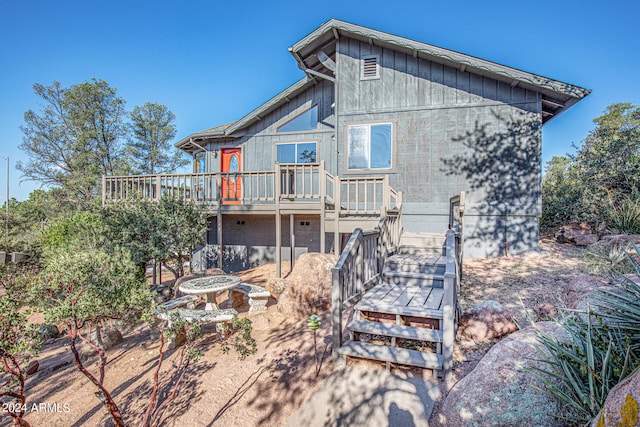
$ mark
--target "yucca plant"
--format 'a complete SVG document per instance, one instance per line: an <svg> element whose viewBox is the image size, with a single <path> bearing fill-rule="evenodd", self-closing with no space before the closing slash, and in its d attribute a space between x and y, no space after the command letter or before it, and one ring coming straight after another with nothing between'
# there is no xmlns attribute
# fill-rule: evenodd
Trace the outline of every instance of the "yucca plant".
<svg viewBox="0 0 640 427"><path fill-rule="evenodd" d="M627 199L616 205L612 203L613 208L610 212L611 225L617 232L624 233L631 233L635 234L640 233L640 204L638 200Z"/></svg>
<svg viewBox="0 0 640 427"><path fill-rule="evenodd" d="M597 312L592 311L588 304L586 312L568 316L563 321L562 325L568 336L568 340L563 343L542 332L538 333L540 360L546 363L540 368L527 370L545 384L545 389L559 401L564 409L563 413L555 415L573 425L584 425L589 423L601 410L611 389L630 374L640 367L640 284L625 275L619 286L609 288L605 287L594 296ZM633 244L635 256L627 255L636 274L640 277L640 248Z"/></svg>

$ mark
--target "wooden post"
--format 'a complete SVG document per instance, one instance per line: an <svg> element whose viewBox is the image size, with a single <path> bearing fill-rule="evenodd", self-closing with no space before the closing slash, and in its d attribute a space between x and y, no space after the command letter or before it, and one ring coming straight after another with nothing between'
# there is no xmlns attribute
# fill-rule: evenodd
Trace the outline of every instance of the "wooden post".
<svg viewBox="0 0 640 427"><path fill-rule="evenodd" d="M338 351L342 344L342 309L340 275L340 270L333 268L332 271L332 348L332 356L335 363L340 364L344 364L344 357L341 356Z"/></svg>
<svg viewBox="0 0 640 427"><path fill-rule="evenodd" d="M104 174L102 177L102 204L103 208L105 206L106 196L106 177Z"/></svg>
<svg viewBox="0 0 640 427"><path fill-rule="evenodd" d="M383 178L383 205L385 209L385 210L389 210L391 207L391 197L389 181L389 177L390 176L386 175Z"/></svg>
<svg viewBox="0 0 640 427"><path fill-rule="evenodd" d="M217 188L217 232L218 254L218 268L223 270L223 256L224 258L223 239L222 209L221 205L222 183L221 174L216 174Z"/></svg>
<svg viewBox="0 0 640 427"><path fill-rule="evenodd" d="M341 247L339 225L339 219L341 207L341 188L340 179L337 175L334 180L334 192L333 190L334 198L334 247L335 255L339 257L341 252Z"/></svg>
<svg viewBox="0 0 640 427"><path fill-rule="evenodd" d="M453 348L455 336L454 323L455 303L454 292L457 292L455 284L456 277L455 258L455 235L452 230L448 230L446 234L446 239L445 243L446 249L446 267L443 284L444 292L442 305L443 309L442 330L443 334L442 351L443 363L442 368L445 381L449 381L452 375L453 355Z"/></svg>
<svg viewBox="0 0 640 427"><path fill-rule="evenodd" d="M275 190L275 202L276 242L276 277L281 279L281 226L280 203L281 193L282 177L280 164L276 162L274 182Z"/></svg>
<svg viewBox="0 0 640 427"><path fill-rule="evenodd" d="M153 270L152 279L152 284L155 285L157 284L157 264L155 260L153 262L152 272Z"/></svg>
<svg viewBox="0 0 640 427"><path fill-rule="evenodd" d="M295 218L294 214L290 214L290 219L289 217L290 225L290 271L293 271L294 266L295 262Z"/></svg>
<svg viewBox="0 0 640 427"><path fill-rule="evenodd" d="M325 220L326 200L326 177L325 164L324 160L320 161L319 179L320 201L320 252L324 254L326 251Z"/></svg>

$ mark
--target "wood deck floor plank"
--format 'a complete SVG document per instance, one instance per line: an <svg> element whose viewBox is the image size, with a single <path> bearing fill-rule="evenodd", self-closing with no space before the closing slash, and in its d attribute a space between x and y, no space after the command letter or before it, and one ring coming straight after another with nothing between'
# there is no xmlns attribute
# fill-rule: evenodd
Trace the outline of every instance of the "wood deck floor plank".
<svg viewBox="0 0 640 427"><path fill-rule="evenodd" d="M438 370L442 370L442 356L434 353L430 353L394 347L382 346L364 343L356 341L346 341L339 350L340 353L347 356L377 360Z"/></svg>
<svg viewBox="0 0 640 427"><path fill-rule="evenodd" d="M419 292L415 295L411 302L407 306L409 307L422 308L424 305L427 299L431 293L433 288L431 287L421 287Z"/></svg>
<svg viewBox="0 0 640 427"><path fill-rule="evenodd" d="M421 287L415 286L409 286L405 287L404 291L398 298L395 303L395 304L400 305L408 306L414 297L419 291Z"/></svg>
<svg viewBox="0 0 640 427"><path fill-rule="evenodd" d="M442 330L398 325L361 320L354 320L347 326L350 331L386 336L432 342L442 342L443 336Z"/></svg>
<svg viewBox="0 0 640 427"><path fill-rule="evenodd" d="M384 284L377 285L364 294L362 301L370 301L377 302L383 298L386 295L394 288L394 284L382 283Z"/></svg>
<svg viewBox="0 0 640 427"><path fill-rule="evenodd" d="M440 309L444 293L444 290L441 288L434 288L433 290L425 302L423 307L426 309L436 310Z"/></svg>

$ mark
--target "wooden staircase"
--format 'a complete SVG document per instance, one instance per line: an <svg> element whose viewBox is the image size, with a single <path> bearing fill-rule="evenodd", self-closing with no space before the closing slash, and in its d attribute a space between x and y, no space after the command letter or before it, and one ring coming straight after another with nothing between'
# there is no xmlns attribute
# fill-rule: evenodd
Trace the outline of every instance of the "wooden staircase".
<svg viewBox="0 0 640 427"><path fill-rule="evenodd" d="M464 191L450 198L449 229L445 235L404 233L402 226L402 210L388 211L373 230L355 229L332 272L332 355L335 363L343 363L346 357L363 358L386 362L387 368L392 364L407 365L429 369L447 380L451 379L460 280L462 273L462 249L464 242ZM349 313L348 308L353 308L353 320L346 324Z"/></svg>
<svg viewBox="0 0 640 427"><path fill-rule="evenodd" d="M354 318L347 326L349 333L349 340L345 341L338 351L340 355L386 362L387 368L393 364L408 365L433 370L434 374L443 371L444 359L443 351L444 325L443 303L446 262L445 236L432 234L403 234L395 254L385 259L383 271L374 287L363 294L360 300L354 307Z"/></svg>

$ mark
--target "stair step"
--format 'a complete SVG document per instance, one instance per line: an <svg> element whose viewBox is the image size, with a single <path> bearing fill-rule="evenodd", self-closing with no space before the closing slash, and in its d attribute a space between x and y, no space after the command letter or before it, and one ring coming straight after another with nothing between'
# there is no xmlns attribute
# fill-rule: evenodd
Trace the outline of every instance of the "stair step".
<svg viewBox="0 0 640 427"><path fill-rule="evenodd" d="M440 255L419 255L415 254L409 255L404 255L397 254L386 259L383 271L388 272L424 273L427 274L444 274L446 267L446 259Z"/></svg>
<svg viewBox="0 0 640 427"><path fill-rule="evenodd" d="M442 370L442 356L438 354L422 352L415 350L404 349L395 347L383 346L365 343L357 341L345 341L338 351L341 354L346 356L363 358L382 361L414 366L422 368Z"/></svg>
<svg viewBox="0 0 640 427"><path fill-rule="evenodd" d="M444 274L413 273L411 272L399 272L390 270L388 271L383 271L382 276L385 282L389 283L398 284L409 285L426 286L443 287L444 281Z"/></svg>
<svg viewBox="0 0 640 427"><path fill-rule="evenodd" d="M399 254L403 254L410 255L414 254L423 255L445 255L446 253L445 248L441 246L431 246L411 245L403 244L398 247L397 252Z"/></svg>
<svg viewBox="0 0 640 427"><path fill-rule="evenodd" d="M407 307L403 305L385 305L378 303L372 303L367 300L362 300L355 305L354 310L367 311L379 313L394 314L406 316L410 316L428 319L434 319L439 320L443 319L443 314L442 310L438 310L415 307Z"/></svg>
<svg viewBox="0 0 640 427"><path fill-rule="evenodd" d="M425 247L435 247L439 246L442 247L446 239L446 235L435 233L403 233L400 240L400 245L422 246Z"/></svg>
<svg viewBox="0 0 640 427"><path fill-rule="evenodd" d="M442 342L443 336L442 331L435 329L421 328L367 321L363 320L354 320L348 325L348 329L356 332L401 338L423 341L436 342Z"/></svg>

